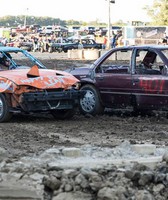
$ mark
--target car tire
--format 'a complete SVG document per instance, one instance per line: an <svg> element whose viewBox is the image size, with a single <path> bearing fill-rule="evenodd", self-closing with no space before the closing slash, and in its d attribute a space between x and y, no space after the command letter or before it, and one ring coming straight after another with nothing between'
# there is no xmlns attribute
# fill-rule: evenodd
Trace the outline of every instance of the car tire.
<svg viewBox="0 0 168 200"><path fill-rule="evenodd" d="M71 119L74 115L76 113L76 109L74 108L75 109L65 110L52 110L51 113L55 119L59 119L62 120L67 119Z"/></svg>
<svg viewBox="0 0 168 200"><path fill-rule="evenodd" d="M4 95L2 94L0 94L0 122L6 122L10 120L13 114L10 112L9 111L9 107L7 103L7 101Z"/></svg>
<svg viewBox="0 0 168 200"><path fill-rule="evenodd" d="M56 47L55 52L61 53L63 51L62 48L57 48Z"/></svg>
<svg viewBox="0 0 168 200"><path fill-rule="evenodd" d="M93 85L90 85L88 84L83 86L82 85L81 90L85 90L86 92L86 93L83 98L80 99L80 109L81 113L85 115L86 114L90 114L94 116L100 114L102 114L104 111L104 107L101 102L100 99L99 93Z"/></svg>

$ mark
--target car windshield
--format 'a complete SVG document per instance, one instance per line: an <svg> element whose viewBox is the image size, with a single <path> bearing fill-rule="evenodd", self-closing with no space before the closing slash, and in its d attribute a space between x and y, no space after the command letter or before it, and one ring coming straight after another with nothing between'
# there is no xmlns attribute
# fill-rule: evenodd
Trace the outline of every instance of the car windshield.
<svg viewBox="0 0 168 200"><path fill-rule="evenodd" d="M0 65L4 65L4 64L6 60L10 61L10 66L11 64L10 68L9 66L5 66L5 67L9 67L9 69L24 68L30 68L35 65L36 65L40 68L46 68L42 63L26 51L0 51ZM3 66L1 66L1 68L6 70L8 68L3 68Z"/></svg>
<svg viewBox="0 0 168 200"><path fill-rule="evenodd" d="M162 52L168 59L168 49L164 50L162 50Z"/></svg>
<svg viewBox="0 0 168 200"><path fill-rule="evenodd" d="M111 52L113 53L108 55L110 56L104 57L106 58L101 60L101 58L98 62L94 62L96 63L94 64L98 66L96 70L96 72L103 72L107 71L107 69L115 68L119 69L120 68L127 68L128 71L130 68L130 62L132 51L131 49L125 50L127 49L122 50L118 49L120 50L117 50L113 52ZM98 64L99 63L101 64Z"/></svg>

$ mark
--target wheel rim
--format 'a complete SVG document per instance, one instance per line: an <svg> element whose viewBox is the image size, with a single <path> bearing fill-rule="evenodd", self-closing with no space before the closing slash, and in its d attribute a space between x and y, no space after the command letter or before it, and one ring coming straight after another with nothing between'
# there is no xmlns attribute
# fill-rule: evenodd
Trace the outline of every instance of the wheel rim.
<svg viewBox="0 0 168 200"><path fill-rule="evenodd" d="M84 98L83 97L80 101L80 103L82 110L89 113L89 112L93 111L93 110L95 107L96 102L94 93L92 91L88 90L85 95Z"/></svg>
<svg viewBox="0 0 168 200"><path fill-rule="evenodd" d="M0 99L0 118L2 116L4 111L3 106L3 102L1 98Z"/></svg>

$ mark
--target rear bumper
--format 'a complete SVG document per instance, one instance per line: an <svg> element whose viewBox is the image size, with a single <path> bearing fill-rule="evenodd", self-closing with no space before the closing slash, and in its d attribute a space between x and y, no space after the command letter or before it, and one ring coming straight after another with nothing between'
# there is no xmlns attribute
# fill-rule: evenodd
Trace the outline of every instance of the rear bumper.
<svg viewBox="0 0 168 200"><path fill-rule="evenodd" d="M71 109L77 106L78 106L79 100L80 98L84 96L85 92L86 91L71 90L67 90L69 91L53 92L40 92L30 93L26 93L22 95L22 109L26 112L45 111L53 110L58 109L56 110L67 109Z"/></svg>

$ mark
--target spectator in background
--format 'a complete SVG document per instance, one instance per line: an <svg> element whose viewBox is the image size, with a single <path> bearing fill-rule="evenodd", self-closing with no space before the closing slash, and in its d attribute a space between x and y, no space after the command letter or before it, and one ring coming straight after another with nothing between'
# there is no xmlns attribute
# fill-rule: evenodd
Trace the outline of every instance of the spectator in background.
<svg viewBox="0 0 168 200"><path fill-rule="evenodd" d="M163 35L163 37L159 39L158 44L163 45L167 45L168 43L168 37L166 33L166 31Z"/></svg>
<svg viewBox="0 0 168 200"><path fill-rule="evenodd" d="M79 39L78 45L78 49L82 49L83 48L83 44L81 39Z"/></svg>
<svg viewBox="0 0 168 200"><path fill-rule="evenodd" d="M120 30L117 31L116 40L116 45L118 46L122 46L123 44L123 38L122 31Z"/></svg>
<svg viewBox="0 0 168 200"><path fill-rule="evenodd" d="M43 43L44 51L47 52L48 52L49 44L49 40L47 36L46 35L43 39Z"/></svg>
<svg viewBox="0 0 168 200"><path fill-rule="evenodd" d="M165 46L166 45L168 44L168 37L165 31L164 36L162 42Z"/></svg>
<svg viewBox="0 0 168 200"><path fill-rule="evenodd" d="M116 46L116 37L117 35L113 32L115 31L112 31L111 44L111 48L115 48Z"/></svg>
<svg viewBox="0 0 168 200"><path fill-rule="evenodd" d="M102 49L106 49L107 41L107 37L105 36L103 36L103 40Z"/></svg>
<svg viewBox="0 0 168 200"><path fill-rule="evenodd" d="M33 37L32 39L33 43L33 51L35 52L38 48L38 38L37 37Z"/></svg>
<svg viewBox="0 0 168 200"><path fill-rule="evenodd" d="M2 46L6 46L8 42L8 39L6 37L2 37L4 38L1 40L1 43L4 45Z"/></svg>

